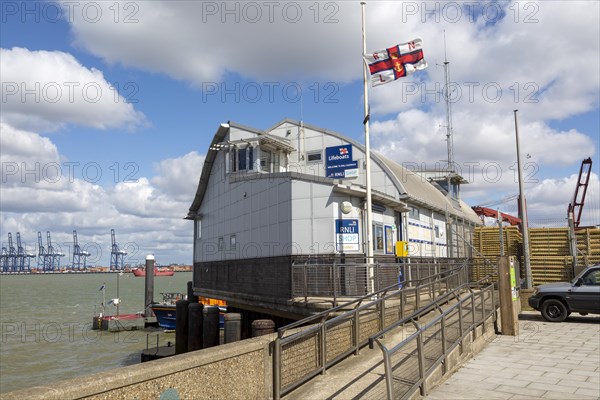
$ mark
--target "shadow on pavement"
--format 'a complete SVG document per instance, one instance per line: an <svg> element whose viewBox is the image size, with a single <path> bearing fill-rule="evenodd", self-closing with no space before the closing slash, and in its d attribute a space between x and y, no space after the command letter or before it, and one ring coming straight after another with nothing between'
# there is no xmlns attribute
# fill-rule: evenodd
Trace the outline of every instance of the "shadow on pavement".
<svg viewBox="0 0 600 400"><path fill-rule="evenodd" d="M589 316L584 316L577 314L572 314L562 323L568 323L570 322L575 323L579 323L600 324L600 316L595 316L587 315ZM544 322L551 323L543 319L541 313L530 312L532 313L524 313L519 315L519 320L526 321L533 321Z"/></svg>

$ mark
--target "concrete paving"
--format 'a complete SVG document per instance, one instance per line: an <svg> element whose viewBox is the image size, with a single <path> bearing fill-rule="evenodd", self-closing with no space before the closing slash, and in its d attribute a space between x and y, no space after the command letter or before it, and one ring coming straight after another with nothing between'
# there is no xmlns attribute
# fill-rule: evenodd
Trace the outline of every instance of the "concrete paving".
<svg viewBox="0 0 600 400"><path fill-rule="evenodd" d="M518 337L498 336L456 372L448 377L446 381L432 390L425 398L430 400L443 399L572 399L584 400L589 399L600 399L600 316L580 316L574 314L563 323L549 323L544 321L539 312L524 311L519 319L520 332Z"/></svg>

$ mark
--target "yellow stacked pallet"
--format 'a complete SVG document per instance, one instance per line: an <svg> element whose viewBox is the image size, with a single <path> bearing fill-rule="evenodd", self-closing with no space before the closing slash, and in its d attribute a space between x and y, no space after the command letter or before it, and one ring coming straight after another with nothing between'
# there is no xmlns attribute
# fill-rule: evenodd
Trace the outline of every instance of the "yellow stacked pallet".
<svg viewBox="0 0 600 400"><path fill-rule="evenodd" d="M552 282L564 281L572 278L573 273L572 268L572 258L570 254L568 228L530 228L529 232L530 242L530 255L532 276L534 285Z"/></svg>
<svg viewBox="0 0 600 400"><path fill-rule="evenodd" d="M574 276L573 259L570 252L568 227L562 228L529 228L530 255L532 276L534 285L569 280ZM477 280L494 271L496 260L500 253L499 231L497 227L479 227L474 230L473 244L476 250L474 254L474 266L471 278ZM578 267L600 263L600 228L590 228L576 231L576 237L578 252ZM517 227L503 227L505 255L514 255L520 260L522 241L522 237ZM521 277L525 273L521 271Z"/></svg>
<svg viewBox="0 0 600 400"><path fill-rule="evenodd" d="M578 266L583 267L600 263L600 228L589 228L576 231L576 236L578 252Z"/></svg>
<svg viewBox="0 0 600 400"><path fill-rule="evenodd" d="M476 250L473 255L474 259L474 267L472 271L472 278L476 280L480 279L491 273L495 272L495 267L497 258L500 254L500 237L498 227L476 227L473 236L473 245ZM516 227L511 226L509 227L503 227L504 254L518 256L521 240L521 235Z"/></svg>

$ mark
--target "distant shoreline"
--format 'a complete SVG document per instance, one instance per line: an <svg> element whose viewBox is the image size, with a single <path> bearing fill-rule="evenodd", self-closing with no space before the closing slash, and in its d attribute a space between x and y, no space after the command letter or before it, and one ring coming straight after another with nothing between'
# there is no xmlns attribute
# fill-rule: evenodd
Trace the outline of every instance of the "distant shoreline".
<svg viewBox="0 0 600 400"><path fill-rule="evenodd" d="M0 272L0 276L33 276L56 275L69 275L92 274L111 274L123 272L125 274L131 274L131 271L48 271L44 272ZM192 272L191 268L190 270L175 270L174 273L179 273Z"/></svg>

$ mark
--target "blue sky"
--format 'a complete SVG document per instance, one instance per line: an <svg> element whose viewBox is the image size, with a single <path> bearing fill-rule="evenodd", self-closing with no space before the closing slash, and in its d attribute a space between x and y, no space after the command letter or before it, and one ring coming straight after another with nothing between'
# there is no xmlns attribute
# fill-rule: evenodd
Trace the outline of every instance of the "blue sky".
<svg viewBox="0 0 600 400"><path fill-rule="evenodd" d="M159 262L191 263L191 223L182 220L194 194L207 148L219 124L231 120L265 130L286 116L339 132L363 143L360 2L201 2L183 1L63 2L2 1L0 78L2 82L1 124L2 187L0 191L0 239L5 246L7 233L20 231L29 251L35 251L37 231L51 230L55 241L69 254L72 230L77 228L80 242L94 248L93 264L108 264L111 227L117 230L117 239L133 253L129 261L141 261L147 253L155 253ZM429 68L400 81L371 90L372 146L398 162L434 166L445 158L444 104L435 93L443 85L444 33L457 100L452 104L455 159L471 184L463 186L463 198L471 205L488 203L516 193L513 109L519 109L521 143L530 173L526 188L531 221L533 226L563 226L582 158L593 157L594 169L584 211L584 224L600 224L599 161L600 24L599 2L379 2L367 2L367 48L373 51L421 36ZM504 211L517 214L515 201L500 205Z"/></svg>

